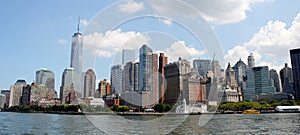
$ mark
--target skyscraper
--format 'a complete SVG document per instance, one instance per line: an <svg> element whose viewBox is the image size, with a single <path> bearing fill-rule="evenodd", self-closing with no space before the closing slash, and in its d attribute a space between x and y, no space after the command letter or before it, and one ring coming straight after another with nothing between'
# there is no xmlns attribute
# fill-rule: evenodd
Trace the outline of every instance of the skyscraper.
<svg viewBox="0 0 300 135"><path fill-rule="evenodd" d="M197 59L193 60L193 67L196 71L197 69L198 74L203 77L206 77L207 72L211 70L212 70L211 60L210 60Z"/></svg>
<svg viewBox="0 0 300 135"><path fill-rule="evenodd" d="M44 85L49 89L54 89L55 85L55 78L54 74L51 70L43 68L43 69L36 71L36 80L35 80L37 85L43 84Z"/></svg>
<svg viewBox="0 0 300 135"><path fill-rule="evenodd" d="M275 89L276 89L276 92L281 92L281 86L279 81L279 77L277 71L273 69L271 69L270 72L270 78L273 80Z"/></svg>
<svg viewBox="0 0 300 135"><path fill-rule="evenodd" d="M248 67L250 68L255 67L255 60L253 54L254 53L250 53L250 55L248 57Z"/></svg>
<svg viewBox="0 0 300 135"><path fill-rule="evenodd" d="M66 68L63 73L62 78L62 84L60 88L60 99L62 104L69 103L73 101L74 99L74 98L78 97L78 96L76 92L77 91L77 87L74 87L75 80L74 82L75 77L74 77L76 74L74 68ZM79 96L81 97L80 94Z"/></svg>
<svg viewBox="0 0 300 135"><path fill-rule="evenodd" d="M300 48L296 49L290 50L290 54L292 67L293 75L293 79L294 85L293 85L295 93L295 98L298 102L300 99Z"/></svg>
<svg viewBox="0 0 300 135"><path fill-rule="evenodd" d="M284 68L280 70L280 75L282 90L285 93L295 95L295 93L293 87L293 73L291 68L289 68L287 63L286 62Z"/></svg>
<svg viewBox="0 0 300 135"><path fill-rule="evenodd" d="M233 68L235 73L235 75L237 82L238 86L241 86L241 88L244 82L244 77L246 77L246 71L247 65L240 59L234 66Z"/></svg>
<svg viewBox="0 0 300 135"><path fill-rule="evenodd" d="M111 79L111 87L112 93L121 93L122 91L122 82L123 66L121 65L115 65L111 67L111 75L110 73Z"/></svg>
<svg viewBox="0 0 300 135"><path fill-rule="evenodd" d="M159 95L158 95L160 99L159 101L160 103L164 103L164 99L165 87L166 84L165 83L164 68L167 63L168 63L168 58L163 54L165 53L160 53L159 60L159 78L158 82L159 90Z"/></svg>
<svg viewBox="0 0 300 135"><path fill-rule="evenodd" d="M142 91L151 91L152 89L150 83L152 80L151 75L152 77L152 63L152 49L146 45L144 45L140 48L139 53L140 57L139 74L139 90Z"/></svg>
<svg viewBox="0 0 300 135"><path fill-rule="evenodd" d="M130 62L135 60L135 51L134 50L124 49L122 51L122 65L124 65L128 62Z"/></svg>
<svg viewBox="0 0 300 135"><path fill-rule="evenodd" d="M85 72L84 81L84 98L93 97L94 97L94 93L96 89L95 87L96 81L96 77L95 73L92 69L88 69L86 73Z"/></svg>
<svg viewBox="0 0 300 135"><path fill-rule="evenodd" d="M165 103L174 105L177 101L182 101L183 99L184 85L183 81L184 82L186 75L187 74L191 71L190 62L184 59L179 58L179 60L173 63L167 64L164 68L164 74L166 79L167 85L165 93ZM200 80L199 83L200 85ZM181 98L180 96L181 94Z"/></svg>
<svg viewBox="0 0 300 135"><path fill-rule="evenodd" d="M109 81L108 83L106 79L103 79L105 80L100 81L98 85L98 89L100 97L107 96L105 95L111 94L111 91Z"/></svg>
<svg viewBox="0 0 300 135"><path fill-rule="evenodd" d="M74 87L76 88L77 92L81 93L83 92L82 81L83 80L82 73L82 57L83 41L83 37L81 33L79 31L79 21L81 20L78 20L78 26L77 31L72 37L71 57L70 63L70 67L74 69L75 73L73 77L74 83Z"/></svg>
<svg viewBox="0 0 300 135"><path fill-rule="evenodd" d="M246 87L243 91L243 99L253 101L255 97L256 96L263 93L274 93L275 91L275 87L273 86L273 82L271 78L270 80L269 70L268 66L261 66L263 67L259 67L247 68L247 73L246 71L247 76L246 83Z"/></svg>
<svg viewBox="0 0 300 135"><path fill-rule="evenodd" d="M17 80L14 86L13 84L10 88L10 96L9 107L14 106L19 106L21 97L22 96L23 88L23 87L27 85L25 80Z"/></svg>

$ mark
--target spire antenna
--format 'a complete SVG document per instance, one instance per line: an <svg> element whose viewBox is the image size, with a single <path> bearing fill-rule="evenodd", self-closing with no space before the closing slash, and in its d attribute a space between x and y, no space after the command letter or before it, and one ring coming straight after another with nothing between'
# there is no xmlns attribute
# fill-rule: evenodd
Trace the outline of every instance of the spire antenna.
<svg viewBox="0 0 300 135"><path fill-rule="evenodd" d="M80 20L80 16L78 16L78 23L77 30L79 34L79 28Z"/></svg>

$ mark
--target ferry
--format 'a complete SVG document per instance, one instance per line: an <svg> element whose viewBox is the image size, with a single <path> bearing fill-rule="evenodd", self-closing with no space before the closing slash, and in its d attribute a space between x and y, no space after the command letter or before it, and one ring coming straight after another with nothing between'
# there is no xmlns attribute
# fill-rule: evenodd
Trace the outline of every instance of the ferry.
<svg viewBox="0 0 300 135"><path fill-rule="evenodd" d="M261 113L257 110L251 109L247 110L246 110L242 113L245 114L259 114Z"/></svg>

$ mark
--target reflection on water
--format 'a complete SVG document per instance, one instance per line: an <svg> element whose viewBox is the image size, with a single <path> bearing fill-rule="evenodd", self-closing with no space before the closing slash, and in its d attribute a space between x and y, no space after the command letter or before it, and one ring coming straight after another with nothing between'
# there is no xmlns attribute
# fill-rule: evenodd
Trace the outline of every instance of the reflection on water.
<svg viewBox="0 0 300 135"><path fill-rule="evenodd" d="M295 113L271 114L249 115L238 115L234 114L222 115L214 115L210 121L203 126L199 126L199 119L200 115L191 115L187 117L184 115L172 115L164 117L154 116L129 116L107 115L90 115L86 116L76 115L40 114L38 113L34 114L30 113L14 113L0 112L0 134L106 134L166 134L172 132L169 134L243 134L247 133L254 134L300 134L300 114ZM168 130L175 128L174 132ZM205 117L205 115L201 115L201 117ZM178 124L183 123L178 126ZM158 118L153 119L154 117Z"/></svg>

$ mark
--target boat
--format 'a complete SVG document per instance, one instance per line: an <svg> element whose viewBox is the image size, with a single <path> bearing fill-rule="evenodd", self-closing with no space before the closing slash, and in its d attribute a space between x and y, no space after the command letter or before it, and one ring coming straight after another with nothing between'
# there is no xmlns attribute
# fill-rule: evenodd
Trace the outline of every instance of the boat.
<svg viewBox="0 0 300 135"><path fill-rule="evenodd" d="M242 113L245 114L260 114L260 111L252 109L248 109L250 110L246 110Z"/></svg>

